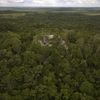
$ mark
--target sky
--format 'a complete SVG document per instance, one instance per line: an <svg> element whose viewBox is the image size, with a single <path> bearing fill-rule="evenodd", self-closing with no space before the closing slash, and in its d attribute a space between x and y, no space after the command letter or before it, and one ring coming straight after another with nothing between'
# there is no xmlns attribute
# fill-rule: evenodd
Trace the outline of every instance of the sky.
<svg viewBox="0 0 100 100"><path fill-rule="evenodd" d="M10 6L10 7L14 6L14 7L18 6L25 7L23 6L28 7L26 6L31 7L100 7L100 0L0 0L0 7L5 6Z"/></svg>

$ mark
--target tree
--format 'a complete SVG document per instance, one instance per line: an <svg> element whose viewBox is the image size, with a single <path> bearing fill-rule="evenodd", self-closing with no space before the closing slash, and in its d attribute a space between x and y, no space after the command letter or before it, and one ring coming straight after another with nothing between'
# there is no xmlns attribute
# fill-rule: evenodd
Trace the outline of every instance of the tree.
<svg viewBox="0 0 100 100"><path fill-rule="evenodd" d="M85 81L81 84L80 89L83 94L92 95L94 94L93 90L94 92L94 88L93 84L88 81Z"/></svg>

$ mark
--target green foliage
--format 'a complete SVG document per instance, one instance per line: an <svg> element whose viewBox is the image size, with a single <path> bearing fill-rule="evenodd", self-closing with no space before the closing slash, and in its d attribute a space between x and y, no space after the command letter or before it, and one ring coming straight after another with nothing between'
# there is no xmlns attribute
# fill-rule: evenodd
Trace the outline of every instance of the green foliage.
<svg viewBox="0 0 100 100"><path fill-rule="evenodd" d="M81 84L80 89L82 93L85 93L91 95L93 94L94 88L93 84L87 81L85 81Z"/></svg>
<svg viewBox="0 0 100 100"><path fill-rule="evenodd" d="M21 14L17 12L16 13L20 14L16 17L11 18L7 16L3 17L1 14L15 14L15 12L11 12L0 12L0 68L0 100L99 100L100 98L100 33L100 16L92 16L84 15L77 13L64 12L62 13L57 13L47 12L49 13L24 12L23 11L24 15L18 16ZM50 35L55 37L50 40Z"/></svg>

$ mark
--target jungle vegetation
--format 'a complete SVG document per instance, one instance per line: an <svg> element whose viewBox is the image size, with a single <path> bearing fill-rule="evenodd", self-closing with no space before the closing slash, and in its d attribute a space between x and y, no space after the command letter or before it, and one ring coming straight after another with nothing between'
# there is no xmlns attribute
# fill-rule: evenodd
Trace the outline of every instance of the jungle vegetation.
<svg viewBox="0 0 100 100"><path fill-rule="evenodd" d="M65 12L59 11L51 12L22 11L0 11L0 100L100 100L100 11L94 13L91 11L85 13L73 12Z"/></svg>

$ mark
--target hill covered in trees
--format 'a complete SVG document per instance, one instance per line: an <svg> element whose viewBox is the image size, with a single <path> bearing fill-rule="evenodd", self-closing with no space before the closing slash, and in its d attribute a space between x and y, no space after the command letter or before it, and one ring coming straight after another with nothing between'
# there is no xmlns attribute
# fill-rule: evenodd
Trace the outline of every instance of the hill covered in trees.
<svg viewBox="0 0 100 100"><path fill-rule="evenodd" d="M96 11L80 12L68 11L64 12L60 10L61 11L40 11L36 12L36 11L32 12L26 11L1 11L0 14L0 100L100 100L100 10Z"/></svg>

